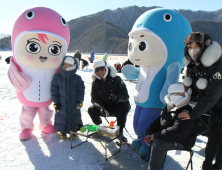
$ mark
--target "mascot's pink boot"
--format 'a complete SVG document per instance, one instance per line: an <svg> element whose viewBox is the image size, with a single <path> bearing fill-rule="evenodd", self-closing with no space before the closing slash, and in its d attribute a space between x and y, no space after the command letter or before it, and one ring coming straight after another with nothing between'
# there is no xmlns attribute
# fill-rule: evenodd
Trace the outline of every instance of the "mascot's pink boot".
<svg viewBox="0 0 222 170"><path fill-rule="evenodd" d="M21 141L25 141L31 139L32 137L32 130L28 129L23 129L19 136L19 137Z"/></svg>
<svg viewBox="0 0 222 170"><path fill-rule="evenodd" d="M53 125L51 124L45 128L42 132L49 134L54 133L57 131L55 130Z"/></svg>

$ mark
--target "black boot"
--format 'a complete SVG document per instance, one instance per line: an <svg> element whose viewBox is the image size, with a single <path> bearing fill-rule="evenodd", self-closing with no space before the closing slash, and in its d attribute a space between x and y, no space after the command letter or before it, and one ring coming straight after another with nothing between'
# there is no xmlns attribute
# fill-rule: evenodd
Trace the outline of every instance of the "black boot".
<svg viewBox="0 0 222 170"><path fill-rule="evenodd" d="M213 164L210 170L222 170L222 168L221 167L217 167L214 163L214 166Z"/></svg>
<svg viewBox="0 0 222 170"><path fill-rule="evenodd" d="M202 165L202 170L211 170L212 165L213 164L207 163L204 161Z"/></svg>
<svg viewBox="0 0 222 170"><path fill-rule="evenodd" d="M120 133L119 135L119 139L124 143L127 143L128 142L127 138L122 134L124 133Z"/></svg>

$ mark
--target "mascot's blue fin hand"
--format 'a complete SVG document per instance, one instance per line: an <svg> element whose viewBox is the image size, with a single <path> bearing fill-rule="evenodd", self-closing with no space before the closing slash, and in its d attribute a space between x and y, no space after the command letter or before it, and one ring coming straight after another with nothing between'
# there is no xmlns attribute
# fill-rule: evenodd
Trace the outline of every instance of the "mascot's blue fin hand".
<svg viewBox="0 0 222 170"><path fill-rule="evenodd" d="M162 89L160 93L160 100L165 104L166 104L164 99L165 97L168 93L168 89L170 85L178 82L181 68L181 64L178 62L174 62L170 64L169 65L167 68L167 70L166 79Z"/></svg>
<svg viewBox="0 0 222 170"><path fill-rule="evenodd" d="M121 70L123 74L127 80L133 80L138 79L139 74L140 70L140 69L135 67L132 65L126 65L121 69L123 70Z"/></svg>

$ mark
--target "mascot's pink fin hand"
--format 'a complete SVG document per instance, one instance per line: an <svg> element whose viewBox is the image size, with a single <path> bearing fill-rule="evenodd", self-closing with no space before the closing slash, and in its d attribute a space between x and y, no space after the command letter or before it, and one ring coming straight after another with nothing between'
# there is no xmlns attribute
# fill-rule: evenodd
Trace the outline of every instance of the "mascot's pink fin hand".
<svg viewBox="0 0 222 170"><path fill-rule="evenodd" d="M8 72L8 77L13 86L19 91L21 91L21 92L25 90L29 87L31 83L31 79L24 74L25 73L20 72L14 62L13 57L11 57L10 62L10 66Z"/></svg>

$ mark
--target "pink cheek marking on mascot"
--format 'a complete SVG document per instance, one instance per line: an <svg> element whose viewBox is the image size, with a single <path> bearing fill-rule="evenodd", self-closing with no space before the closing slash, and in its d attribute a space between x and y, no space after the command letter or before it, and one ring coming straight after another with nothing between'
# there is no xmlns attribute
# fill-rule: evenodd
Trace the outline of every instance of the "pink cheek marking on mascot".
<svg viewBox="0 0 222 170"><path fill-rule="evenodd" d="M52 61L54 62L52 63L58 63L59 61L58 57L54 57Z"/></svg>
<svg viewBox="0 0 222 170"><path fill-rule="evenodd" d="M28 61L33 61L34 59L35 58L31 55L27 55L26 58Z"/></svg>
<svg viewBox="0 0 222 170"><path fill-rule="evenodd" d="M70 33L68 25L61 15L59 14L55 11L49 8L43 7L33 7L35 8L30 8L21 13L16 20L14 25L11 39L13 54L13 58L15 63L19 70L19 71L23 72L21 67L16 60L15 53L15 48L23 48L25 47L20 47L18 43L16 43L21 37L27 33L32 32L30 33L44 34L48 34L56 37L60 39L66 44L63 48L67 50L69 45L70 39ZM17 95L20 102L28 106L41 107L46 107L50 105L51 103L51 98L49 101L43 102L36 102L28 101L25 97L23 93L23 92L17 90ZM29 61L33 60L34 58L28 55L27 54L26 59ZM61 61L55 57L55 58L54 60L53 58L53 63Z"/></svg>

